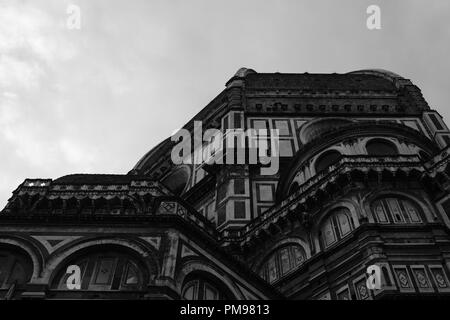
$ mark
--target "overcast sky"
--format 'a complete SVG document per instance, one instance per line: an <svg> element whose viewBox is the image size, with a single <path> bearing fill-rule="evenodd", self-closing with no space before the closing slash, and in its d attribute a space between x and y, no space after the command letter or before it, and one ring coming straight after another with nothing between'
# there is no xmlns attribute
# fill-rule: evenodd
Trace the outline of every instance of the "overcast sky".
<svg viewBox="0 0 450 320"><path fill-rule="evenodd" d="M284 0L229 0L225 1L205 0L71 0L46 0L18 1L0 0L0 209L4 207L13 190L26 178L54 178L71 173L127 173L146 152L192 117L223 89L226 81L243 65L259 72L345 72L365 68L381 68L390 70L410 79L421 88L426 100L449 121L450 35L450 0L389 1L341 0L318 1ZM366 25L366 9L372 3L381 7L381 30L367 30ZM67 8L71 3L81 8L81 30L67 29Z"/></svg>

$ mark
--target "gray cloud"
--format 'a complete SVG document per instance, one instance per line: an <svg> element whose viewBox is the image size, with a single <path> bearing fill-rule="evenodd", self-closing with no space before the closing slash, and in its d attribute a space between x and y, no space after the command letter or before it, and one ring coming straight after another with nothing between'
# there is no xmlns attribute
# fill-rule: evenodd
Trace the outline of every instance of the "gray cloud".
<svg viewBox="0 0 450 320"><path fill-rule="evenodd" d="M0 208L5 204L12 191L27 177L54 177L75 172L126 173L143 154L182 125L215 96L239 67L246 66L261 72L346 72L357 69L374 67L388 69L413 80L423 91L425 99L446 118L450 120L448 80L449 70L450 3L446 1L376 1L382 11L382 30L370 31L365 28L366 7L374 2L365 0L321 1L278 0L274 1L204 1L92 0L55 1L34 0L30 1L4 1L0 6ZM82 30L67 30L66 25L66 8L71 3L81 6Z"/></svg>

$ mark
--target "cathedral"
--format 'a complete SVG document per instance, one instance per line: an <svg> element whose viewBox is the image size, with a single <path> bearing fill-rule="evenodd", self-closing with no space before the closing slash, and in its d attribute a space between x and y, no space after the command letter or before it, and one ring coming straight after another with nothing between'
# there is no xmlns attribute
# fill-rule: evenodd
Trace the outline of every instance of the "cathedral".
<svg viewBox="0 0 450 320"><path fill-rule="evenodd" d="M242 161L188 161L175 163L172 157L178 141L170 136L144 155L127 174L72 174L54 179L27 179L16 188L0 214L0 299L148 299L171 300L367 300L390 299L441 299L450 297L450 132L440 115L428 105L417 86L401 76L386 70L362 70L339 74L290 73L261 73L242 67L226 83L224 89L182 128L194 136L195 123L201 123L203 131L214 129L227 138L229 130L265 130L271 142L271 133L276 132L277 148L267 147L276 170L267 174L268 161L250 161L247 154ZM192 152L207 145L209 141L194 138ZM251 142L247 137L242 144L248 150Z"/></svg>

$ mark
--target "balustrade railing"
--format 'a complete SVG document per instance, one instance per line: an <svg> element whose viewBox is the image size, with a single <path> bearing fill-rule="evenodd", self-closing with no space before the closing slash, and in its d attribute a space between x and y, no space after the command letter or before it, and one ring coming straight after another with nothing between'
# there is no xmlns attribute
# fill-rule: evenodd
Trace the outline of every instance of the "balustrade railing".
<svg viewBox="0 0 450 320"><path fill-rule="evenodd" d="M360 155L354 156L343 156L334 164L327 169L317 174L300 185L296 192L289 196L279 204L269 209L239 230L235 230L231 232L226 230L222 231L222 240L231 242L243 240L248 234L254 232L263 228L267 225L275 221L280 217L285 215L289 210L323 185L327 181L333 177L351 170L358 169L362 169L367 171L371 169L382 169L396 167L404 167L413 166L420 170L422 168L420 156L414 155L409 155L387 156L380 157Z"/></svg>

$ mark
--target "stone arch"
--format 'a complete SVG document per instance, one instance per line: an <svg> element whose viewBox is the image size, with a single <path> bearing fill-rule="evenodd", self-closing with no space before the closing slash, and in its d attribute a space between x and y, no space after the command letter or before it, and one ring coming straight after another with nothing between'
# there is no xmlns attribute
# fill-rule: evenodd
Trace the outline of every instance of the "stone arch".
<svg viewBox="0 0 450 320"><path fill-rule="evenodd" d="M324 160L324 158L330 155L336 155L336 160L343 155L342 150L339 148L335 147L331 147L327 149L318 154L314 157L312 162L311 165L311 171L315 174L316 174L324 168L319 168L317 167L321 164L319 163Z"/></svg>
<svg viewBox="0 0 450 320"><path fill-rule="evenodd" d="M268 247L269 248L265 251L268 253L261 256L253 262L252 267L254 270L258 270L268 257L269 257L275 252L279 249L283 247L291 244L293 245L297 245L301 246L304 251L305 251L306 259L309 259L311 256L311 251L310 244L306 241L299 237L289 237L277 242Z"/></svg>
<svg viewBox="0 0 450 320"><path fill-rule="evenodd" d="M298 167L296 172L293 175L289 182L287 190L288 190L287 195L290 195L292 190L291 189L294 185L294 183L297 183L297 187L313 177L318 173L316 169L317 169L317 163L322 157L328 153L336 152L340 154L340 156L344 156L348 153L346 149L338 145L333 145L321 151L314 155L304 162L304 166Z"/></svg>
<svg viewBox="0 0 450 320"><path fill-rule="evenodd" d="M349 210L351 218L352 218L355 229L360 226L359 220L359 216L360 216L357 203L354 202L349 199L343 199L345 200L340 200L333 203L318 215L316 219L317 219L314 225L313 229L318 228L318 227L328 215L330 212L341 207L347 208Z"/></svg>
<svg viewBox="0 0 450 320"><path fill-rule="evenodd" d="M314 246L317 249L316 252L322 248L321 243L320 237L319 235L320 229L326 218L334 211L340 208L345 208L349 210L351 221L353 225L353 229L352 232L357 229L360 225L360 221L359 219L360 215L359 208L358 204L353 201L349 199L344 200L336 201L324 210L318 214L313 225L311 229L311 235Z"/></svg>
<svg viewBox="0 0 450 320"><path fill-rule="evenodd" d="M191 181L192 173L191 167L187 165L182 165L177 167L173 170L165 177L161 181L167 188L175 194L178 195L182 194L188 188Z"/></svg>
<svg viewBox="0 0 450 320"><path fill-rule="evenodd" d="M390 148L392 150L388 150L386 154L387 156L393 154L391 155L395 155L400 154L400 146L398 142L391 138L391 139L384 137L370 137L365 141L364 145L366 153L369 154L371 153L369 149L373 149L373 145L378 144L384 147L386 150Z"/></svg>
<svg viewBox="0 0 450 320"><path fill-rule="evenodd" d="M332 117L328 118L321 118L317 119L307 122L301 126L298 132L299 139L302 144L306 144L311 141L325 132L333 130L354 122L354 121L347 118L339 117Z"/></svg>
<svg viewBox="0 0 450 320"><path fill-rule="evenodd" d="M351 71L353 72L348 72L348 74L357 74L372 75L377 76L381 78L383 78L391 82L398 88L399 88L405 85L412 85L411 81L391 71L382 69L361 69L363 70Z"/></svg>
<svg viewBox="0 0 450 320"><path fill-rule="evenodd" d="M3 245L14 247L18 247L28 255L33 265L33 272L30 281L32 281L40 277L41 273L43 269L43 254L37 246L30 241L25 240L20 238L4 236L0 236L0 246Z"/></svg>
<svg viewBox="0 0 450 320"><path fill-rule="evenodd" d="M412 154L417 155L419 150L429 153L430 152L424 151L424 148L418 146L413 140L404 138L403 139L399 139L396 137L388 135L375 135L373 136L367 136L361 138L360 145L362 149L365 154L369 154L367 147L368 144L376 140L380 141L384 141L388 143L393 145L396 149L397 155L408 154Z"/></svg>
<svg viewBox="0 0 450 320"><path fill-rule="evenodd" d="M218 283L222 284L233 296L234 299L245 299L245 298L241 291L237 287L229 276L224 273L220 272L217 267L198 259L190 259L183 264L177 273L175 277L175 283L178 294L181 296L183 287L186 277L194 272L196 273L200 272L210 276L216 279Z"/></svg>
<svg viewBox="0 0 450 320"><path fill-rule="evenodd" d="M65 266L65 264L77 254L81 254L88 249L92 249L96 247L113 246L135 254L145 266L149 275L149 281L151 282L156 278L159 273L159 269L154 250L149 246L142 245L137 239L113 238L92 238L90 239L82 239L67 245L64 249L60 248L51 255L47 261L42 277L48 284L51 284L60 269Z"/></svg>
<svg viewBox="0 0 450 320"><path fill-rule="evenodd" d="M313 160L321 153L329 149L334 148L339 151L344 155L363 154L365 153L363 146L366 140L377 137L384 137L390 140L396 144L401 154L418 154L405 144L411 143L433 154L439 151L436 143L414 129L395 123L385 123L370 121L362 121L360 122L350 123L331 131L325 132L323 136L302 146L293 157L285 170L281 172L276 194L277 201L281 201L285 199L291 184L301 170L305 174L300 174L301 178L307 180L315 174L312 170Z"/></svg>
<svg viewBox="0 0 450 320"><path fill-rule="evenodd" d="M371 191L364 195L361 201L366 212L370 223L374 223L375 221L370 207L373 202L378 198L385 196L396 196L401 198L405 198L409 200L420 208L426 221L425 222L433 221L433 218L435 215L430 208L429 204L427 204L425 199L421 199L420 195L414 195L408 192L394 190L390 189L376 190Z"/></svg>

